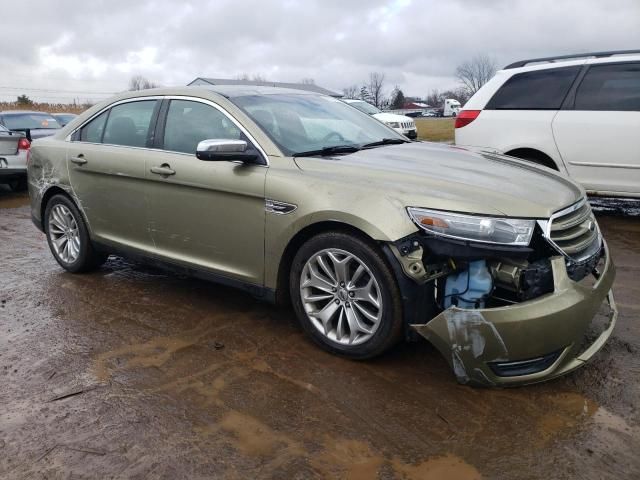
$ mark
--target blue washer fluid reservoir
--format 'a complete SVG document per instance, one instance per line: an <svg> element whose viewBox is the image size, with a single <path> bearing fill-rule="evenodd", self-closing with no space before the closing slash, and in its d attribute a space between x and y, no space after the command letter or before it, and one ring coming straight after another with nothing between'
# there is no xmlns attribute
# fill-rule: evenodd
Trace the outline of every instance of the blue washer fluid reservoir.
<svg viewBox="0 0 640 480"><path fill-rule="evenodd" d="M493 287L493 280L488 268L485 260L470 261L468 269L459 273L450 275L447 277L445 285L445 294L443 304L444 308L449 308L452 304L462 308L474 309L475 308L484 308L486 299L491 292Z"/></svg>

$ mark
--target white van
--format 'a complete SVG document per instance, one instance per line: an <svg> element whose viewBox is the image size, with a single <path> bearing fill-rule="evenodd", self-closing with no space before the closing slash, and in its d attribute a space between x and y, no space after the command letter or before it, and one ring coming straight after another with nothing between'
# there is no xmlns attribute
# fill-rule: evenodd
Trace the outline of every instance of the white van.
<svg viewBox="0 0 640 480"><path fill-rule="evenodd" d="M527 60L514 63L501 70L468 101L456 119L455 145L475 147L523 158L563 172L582 184L590 194L640 197L640 50L628 51L600 52Z"/></svg>

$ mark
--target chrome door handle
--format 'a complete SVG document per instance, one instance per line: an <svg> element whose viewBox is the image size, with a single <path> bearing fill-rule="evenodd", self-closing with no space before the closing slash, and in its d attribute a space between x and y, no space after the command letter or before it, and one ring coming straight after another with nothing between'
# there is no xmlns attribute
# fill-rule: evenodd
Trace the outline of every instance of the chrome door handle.
<svg viewBox="0 0 640 480"><path fill-rule="evenodd" d="M80 155L79 155L75 157L71 157L70 160L73 163L78 165L82 165L87 163L87 161L81 153Z"/></svg>
<svg viewBox="0 0 640 480"><path fill-rule="evenodd" d="M168 164L163 164L160 166L155 166L150 169L151 173L166 176L174 175L176 173L173 169L172 170Z"/></svg>

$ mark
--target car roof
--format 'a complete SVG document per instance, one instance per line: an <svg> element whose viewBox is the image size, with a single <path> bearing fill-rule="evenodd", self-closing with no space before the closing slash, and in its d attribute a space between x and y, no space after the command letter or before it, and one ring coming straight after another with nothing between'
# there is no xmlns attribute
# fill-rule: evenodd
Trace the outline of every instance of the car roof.
<svg viewBox="0 0 640 480"><path fill-rule="evenodd" d="M512 63L504 67L503 70L525 67L526 66L543 64L548 63L555 63L581 59L584 60L602 59L604 63L608 63L607 60L612 61L619 61L619 56L631 56L633 61L640 57L640 50L620 50L616 51L587 52L575 54L563 55L552 57L546 57L523 60Z"/></svg>

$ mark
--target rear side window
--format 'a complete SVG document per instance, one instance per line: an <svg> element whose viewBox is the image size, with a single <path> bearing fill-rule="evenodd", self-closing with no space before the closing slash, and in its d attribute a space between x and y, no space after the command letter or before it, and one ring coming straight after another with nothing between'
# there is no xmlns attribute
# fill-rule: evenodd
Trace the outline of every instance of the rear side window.
<svg viewBox="0 0 640 480"><path fill-rule="evenodd" d="M514 75L498 90L487 104L486 109L518 109L536 110L559 109L574 80L582 67L570 67L527 72Z"/></svg>
<svg viewBox="0 0 640 480"><path fill-rule="evenodd" d="M640 64L635 63L627 64L603 65L591 66L587 72L576 93L574 108L576 110L619 111L640 111Z"/></svg>
<svg viewBox="0 0 640 480"><path fill-rule="evenodd" d="M198 102L182 100L171 100L167 114L164 135L164 150L195 154L197 145L200 141L210 139L231 139L236 140L241 138L241 131L222 113L214 107Z"/></svg>
<svg viewBox="0 0 640 480"><path fill-rule="evenodd" d="M156 103L155 100L146 100L127 103L115 106L110 110L103 138L103 143L107 144L137 147L145 147L147 143L147 139L150 125Z"/></svg>
<svg viewBox="0 0 640 480"><path fill-rule="evenodd" d="M87 124L81 129L80 136L80 141L92 143L101 143L105 124L107 117L108 111L101 114Z"/></svg>

